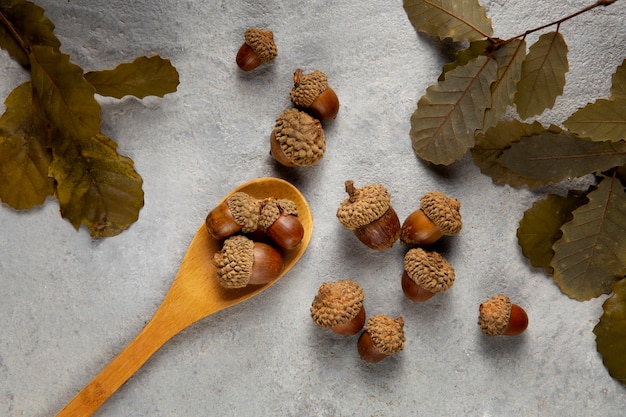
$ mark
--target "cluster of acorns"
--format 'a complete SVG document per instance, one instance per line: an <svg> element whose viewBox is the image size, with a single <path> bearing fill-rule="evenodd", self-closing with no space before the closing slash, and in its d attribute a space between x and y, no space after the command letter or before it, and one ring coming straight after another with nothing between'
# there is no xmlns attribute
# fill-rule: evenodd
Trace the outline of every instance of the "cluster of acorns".
<svg viewBox="0 0 626 417"><path fill-rule="evenodd" d="M295 249L303 239L304 229L299 219L296 205L292 200L271 198L257 199L244 192L236 192L212 210L207 215L205 223L207 231L211 237L222 242L221 250L214 254L213 263L216 268L218 281L224 288L240 288L250 285L263 285L276 279L280 274L284 266L282 251Z"/></svg>
<svg viewBox="0 0 626 417"><path fill-rule="evenodd" d="M398 239L411 247L405 255L401 286L406 297L412 301L421 302L449 289L455 281L455 270L441 254L422 248L435 242L445 235L455 236L463 229L459 201L438 192L428 192L420 199L420 207L408 216L402 224L391 204L390 194L383 185L373 184L360 188L355 187L353 181L349 180L344 185L349 197L341 203L337 211L337 216L342 225L353 232L362 243L375 250L384 250L391 247ZM362 359L369 362L377 362L403 349L405 340L403 318L399 317L395 319L385 315L374 316L365 322L365 311L363 307L364 293L360 285L351 279L323 283L313 301L310 311L312 319L319 327L328 328L340 335L353 336L365 328L358 340L358 351ZM520 334L527 328L528 320L526 312L504 295L497 295L482 303L479 308L479 325L484 334L491 336Z"/></svg>
<svg viewBox="0 0 626 417"><path fill-rule="evenodd" d="M333 89L329 86L326 74L318 69L306 75L301 69L297 69L293 76L293 86L290 93L290 98L295 107L287 109L278 116L270 136L270 148L272 156L281 164L288 167L299 167L316 165L324 155L326 148L325 136L321 122L335 118L339 109L339 100ZM272 61L277 55L277 50L272 31L258 28L248 28L244 34L244 42L239 49L236 59L238 66L246 72L256 68L264 62Z"/></svg>
<svg viewBox="0 0 626 417"><path fill-rule="evenodd" d="M459 201L438 192L425 193L420 202L420 208L411 213L402 224L391 204L390 194L382 184L371 184L358 189L352 181L346 181L345 186L348 197L339 207L337 216L342 225L351 230L362 243L375 250L386 250L399 240L412 247L405 255L401 286L406 297L414 301L426 301L438 293L448 290L455 282L455 270L441 254L422 248L434 243L444 235L453 236L459 233L462 227ZM325 137L321 121L335 119L339 109L339 101L333 89L329 87L326 74L318 70L306 75L298 68L293 75L294 84L289 96L295 107L285 110L276 120L270 139L271 153L278 163L288 167L302 167L318 164L326 149ZM311 316L317 325L345 336L355 335L365 328L358 341L358 352L365 361L376 362L403 349L405 341L403 319L382 315L373 316L366 321L363 290L353 279L322 283L311 307ZM503 295L497 295L482 303L479 308L479 326L487 336L521 334L528 326L528 318L524 310ZM244 39L236 58L237 65L244 71L250 71L262 64L273 60L278 54L272 31L249 27L244 34ZM225 240L223 251L215 255L215 263L219 270L229 270L220 275L230 275L233 263L229 239L243 239L236 236ZM258 228L246 225L241 231L249 234ZM210 214L207 218L207 228L211 231ZM248 284L257 283L253 278ZM254 242L255 247L262 243Z"/></svg>

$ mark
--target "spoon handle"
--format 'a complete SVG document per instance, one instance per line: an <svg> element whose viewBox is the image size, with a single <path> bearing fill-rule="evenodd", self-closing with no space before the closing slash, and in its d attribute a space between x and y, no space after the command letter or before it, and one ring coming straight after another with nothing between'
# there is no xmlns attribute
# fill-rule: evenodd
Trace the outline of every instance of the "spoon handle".
<svg viewBox="0 0 626 417"><path fill-rule="evenodd" d="M55 417L67 417L90 416L124 383L165 343L189 324L173 318L170 309L159 309L148 323L129 345L123 350L97 375L58 413Z"/></svg>

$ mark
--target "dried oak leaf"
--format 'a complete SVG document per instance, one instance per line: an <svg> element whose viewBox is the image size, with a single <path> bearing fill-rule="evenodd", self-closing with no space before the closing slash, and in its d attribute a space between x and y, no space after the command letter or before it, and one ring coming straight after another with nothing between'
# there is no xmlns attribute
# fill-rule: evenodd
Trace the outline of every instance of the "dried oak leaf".
<svg viewBox="0 0 626 417"><path fill-rule="evenodd" d="M614 99L599 99L578 110L565 121L564 125L571 131L595 141L617 141L626 139L626 98L618 98Z"/></svg>
<svg viewBox="0 0 626 417"><path fill-rule="evenodd" d="M22 0L9 0L0 2L0 13L2 18L10 22L27 46L36 45L49 46L58 51L61 44L53 32L55 26L49 19L44 16L44 9L30 2ZM25 68L30 67L30 60L26 52L22 46L8 30L5 25L0 24L0 47L8 51L11 56Z"/></svg>
<svg viewBox="0 0 626 417"><path fill-rule="evenodd" d="M561 238L562 234L561 227L573 218L572 212L579 207L588 202L585 193L570 191L567 196L563 196L552 194L548 195L545 199L537 201L525 212L517 231L517 238L523 254L530 262L532 266L545 269L550 276L554 272L550 264L554 255L553 244Z"/></svg>
<svg viewBox="0 0 626 417"><path fill-rule="evenodd" d="M568 48L563 36L558 32L550 32L544 34L531 46L522 66L522 76L515 95L515 102L519 115L524 119L540 114L547 108L552 108L558 96L562 94L565 84L565 75L569 69L567 57Z"/></svg>
<svg viewBox="0 0 626 417"><path fill-rule="evenodd" d="M528 175L522 175L509 169L499 161L500 156L514 144L526 138L541 134L546 131L558 133L562 130L555 126L551 126L547 129L537 121L530 124L513 119L514 120L505 120L490 128L485 132L476 134L476 144L471 150L474 161L484 175L490 176L494 184L506 184L516 187L525 185L534 188L547 185L550 181L536 179L532 172Z"/></svg>
<svg viewBox="0 0 626 417"><path fill-rule="evenodd" d="M42 112L33 98L33 91L31 82L25 82L14 90L5 101L6 109L0 120L0 200L18 210L29 209L44 202L47 197L54 194L54 180L47 175L52 156L49 147L48 131L45 125Z"/></svg>
<svg viewBox="0 0 626 417"><path fill-rule="evenodd" d="M485 118L482 130L485 130L492 126L496 125L505 114L508 107L514 103L514 98L522 73L522 65L526 56L526 41L516 39L503 45L494 52L492 56L498 64L497 78L491 87L492 94L491 107L485 110Z"/></svg>
<svg viewBox="0 0 626 417"><path fill-rule="evenodd" d="M175 92L179 83L178 73L169 60L156 56L150 57L138 57L131 63L124 63L111 70L92 71L85 74L85 79L96 88L96 94L113 97L119 99L127 95L131 95L141 99L147 96L155 96L162 97L166 94Z"/></svg>
<svg viewBox="0 0 626 417"><path fill-rule="evenodd" d="M475 144L475 132L483 127L485 111L491 106L491 86L496 79L498 66L495 60L484 56L479 56L468 63L447 72L444 80L428 88L426 93L419 101L417 107L411 118L411 128L410 135L414 150L419 157L432 163L447 165L462 158L469 148Z"/></svg>
<svg viewBox="0 0 626 417"><path fill-rule="evenodd" d="M404 0L403 6L409 19L417 31L442 39L449 38L455 41L472 41L491 37L493 33L491 21L486 13L486 9L476 0Z"/></svg>
<svg viewBox="0 0 626 417"><path fill-rule="evenodd" d="M587 194L589 202L572 211L573 219L562 227L563 236L553 245L554 256L550 264L554 271L554 280L565 294L577 300L587 300L610 292L612 285L626 275L626 191L617 176L603 178L595 190Z"/></svg>
<svg viewBox="0 0 626 417"><path fill-rule="evenodd" d="M466 65L472 60L480 56L487 56L488 52L487 48L491 46L493 43L486 39L479 40L470 42L468 47L460 50L456 52L454 61L444 64L438 81L444 81L446 73L458 67Z"/></svg>
<svg viewBox="0 0 626 417"><path fill-rule="evenodd" d="M95 88L84 79L82 69L69 61L69 57L48 47L34 46L31 53L31 73L34 96L50 124L50 134L55 134L50 142L53 158L48 172L56 182L56 195L60 203L62 216L67 219L77 228L82 224L88 227L93 237L115 236L138 219L138 213L143 204L142 179L135 171L131 160L118 154L114 141L100 134L100 107L94 97Z"/></svg>
<svg viewBox="0 0 626 417"><path fill-rule="evenodd" d="M497 161L507 169L521 176L534 178L540 181L551 182L557 182L574 177L581 177L588 174L602 171L626 164L626 142L595 142L583 139L567 131L556 132L550 131L545 131L539 134L523 138L504 151Z"/></svg>
<svg viewBox="0 0 626 417"><path fill-rule="evenodd" d="M95 88L84 79L82 68L70 62L69 56L56 51L52 47L40 46L33 46L30 56L31 66L31 75L34 97L50 122L52 126L62 132L64 138L55 139L55 142L87 138L92 137L99 133L101 120L100 115L101 108L94 96Z"/></svg>
<svg viewBox="0 0 626 417"><path fill-rule="evenodd" d="M611 98L626 98L626 58L616 70L612 77Z"/></svg>
<svg viewBox="0 0 626 417"><path fill-rule="evenodd" d="M108 237L117 235L127 228L138 219L138 214L144 203L141 178L134 169L132 160L117 153L117 145L112 139L100 134L87 139L68 141L64 147L55 147L53 161L50 168L51 174L57 182L57 197L60 204L62 216L70 221L77 230L82 223L90 229L91 237Z"/></svg>
<svg viewBox="0 0 626 417"><path fill-rule="evenodd" d="M626 356L626 279L622 279L613 286L613 294L603 303L603 313L593 331L596 336L597 351L602 355L602 360L610 375L621 383L626 385L626 362L624 359Z"/></svg>

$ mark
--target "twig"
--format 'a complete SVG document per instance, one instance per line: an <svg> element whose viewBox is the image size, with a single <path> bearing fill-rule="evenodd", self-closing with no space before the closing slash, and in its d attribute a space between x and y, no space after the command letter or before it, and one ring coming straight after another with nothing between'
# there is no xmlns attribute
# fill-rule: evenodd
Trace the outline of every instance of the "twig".
<svg viewBox="0 0 626 417"><path fill-rule="evenodd" d="M617 1L618 0L597 0L595 3L580 10L579 11L560 19L533 29L528 30L522 34L513 37L503 41L497 43L500 44L504 44L519 38L524 38L528 35L535 32L542 30L548 27L556 25L557 27L561 25L560 24L577 16L587 12L600 6L607 6Z"/></svg>

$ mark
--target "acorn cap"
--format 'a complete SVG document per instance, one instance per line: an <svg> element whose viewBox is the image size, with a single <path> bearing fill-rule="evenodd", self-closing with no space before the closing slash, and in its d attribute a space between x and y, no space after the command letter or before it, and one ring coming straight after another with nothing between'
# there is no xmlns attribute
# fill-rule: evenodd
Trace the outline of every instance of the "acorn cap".
<svg viewBox="0 0 626 417"><path fill-rule="evenodd" d="M351 230L354 230L371 223L383 216L391 206L391 196L385 187L380 184L373 184L367 185L362 188L354 187L354 183L351 179L345 182L346 191L350 196L340 204L336 215L343 226Z"/></svg>
<svg viewBox="0 0 626 417"><path fill-rule="evenodd" d="M483 333L489 336L498 336L502 334L508 325L510 319L512 304L509 298L504 295L497 295L482 303L479 308L479 318L478 323Z"/></svg>
<svg viewBox="0 0 626 417"><path fill-rule="evenodd" d="M460 211L460 202L454 198L449 198L444 194L440 192L428 192L421 199L421 209L431 221L437 225L443 234L451 236L459 233L462 228L462 223Z"/></svg>
<svg viewBox="0 0 626 417"><path fill-rule="evenodd" d="M363 308L364 294L362 287L353 280L340 280L333 282L328 282L324 283L320 286L310 309L311 316L316 325L322 328L331 328L348 322L354 319Z"/></svg>
<svg viewBox="0 0 626 417"><path fill-rule="evenodd" d="M252 48L252 49L259 57L262 61L267 62L272 61L277 55L277 48L273 38L273 32L269 30L265 30L257 28L248 28L244 33L245 43Z"/></svg>
<svg viewBox="0 0 626 417"><path fill-rule="evenodd" d="M297 109L286 109L276 120L273 132L278 143L285 156L297 166L308 166L316 164L323 156L326 148L324 132L319 121L306 113Z"/></svg>
<svg viewBox="0 0 626 417"><path fill-rule="evenodd" d="M236 223L242 226L242 232L247 233L255 231L258 227L260 204L259 200L258 200L244 192L236 192L226 199L226 203Z"/></svg>
<svg viewBox="0 0 626 417"><path fill-rule="evenodd" d="M306 108L310 107L317 97L325 91L328 87L327 77L326 74L319 70L315 70L309 74L303 74L302 69L297 69L294 75L294 86L290 93L291 102L300 107Z"/></svg>
<svg viewBox="0 0 626 417"><path fill-rule="evenodd" d="M238 288L245 287L248 283L252 274L252 270L254 259L254 242L245 236L237 235L228 238L224 242L221 251L215 253L212 260L217 270L217 279L222 286L228 288Z"/></svg>
<svg viewBox="0 0 626 417"><path fill-rule="evenodd" d="M265 231L282 215L291 215L298 216L297 206L293 201L286 199L279 199L269 198L262 201L258 224L261 229Z"/></svg>
<svg viewBox="0 0 626 417"><path fill-rule="evenodd" d="M445 291L453 285L455 278L455 272L452 266L437 252L428 252L420 248L413 248L408 251L404 258L404 267L407 274L416 284L433 293L437 293Z"/></svg>
<svg viewBox="0 0 626 417"><path fill-rule="evenodd" d="M404 324L402 317L394 319L386 315L375 315L368 319L366 326L366 331L370 334L373 344L379 352L388 355L394 354L403 350L405 341Z"/></svg>

